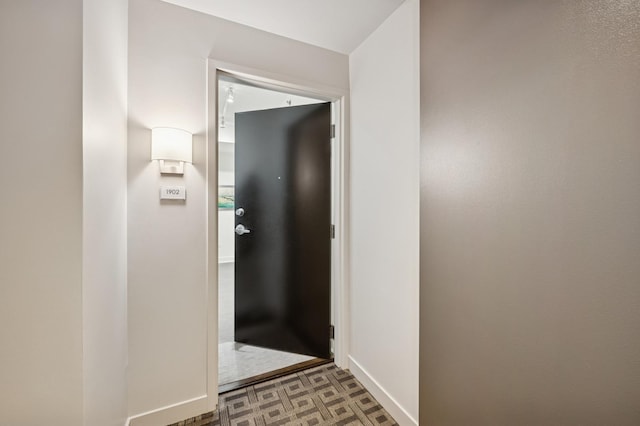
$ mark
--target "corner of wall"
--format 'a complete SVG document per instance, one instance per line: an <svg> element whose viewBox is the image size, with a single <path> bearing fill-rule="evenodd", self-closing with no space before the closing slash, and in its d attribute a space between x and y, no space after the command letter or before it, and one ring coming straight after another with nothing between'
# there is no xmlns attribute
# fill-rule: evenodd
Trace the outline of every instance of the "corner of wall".
<svg viewBox="0 0 640 426"><path fill-rule="evenodd" d="M380 404L385 408L398 424L403 426L408 425L418 425L418 422L380 383L354 359L350 355L349 360L349 369L353 376L360 381L363 385Z"/></svg>
<svg viewBox="0 0 640 426"><path fill-rule="evenodd" d="M405 2L350 55L351 103L351 118L350 269L350 360L355 375L374 388L385 408L401 417L403 422L414 422L418 415L419 329L419 187L420 107L419 88L419 0L410 0ZM393 202L385 203L386 197L392 197ZM387 367L394 364L393 372Z"/></svg>

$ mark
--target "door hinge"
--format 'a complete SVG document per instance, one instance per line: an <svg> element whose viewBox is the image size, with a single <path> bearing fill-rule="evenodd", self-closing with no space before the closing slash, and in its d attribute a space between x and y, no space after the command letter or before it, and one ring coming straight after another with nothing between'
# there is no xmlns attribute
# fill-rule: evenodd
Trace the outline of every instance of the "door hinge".
<svg viewBox="0 0 640 426"><path fill-rule="evenodd" d="M329 137L334 138L335 138L336 128L335 124L332 124L331 127L331 136Z"/></svg>
<svg viewBox="0 0 640 426"><path fill-rule="evenodd" d="M330 237L331 239L335 239L335 234L336 230L335 229L335 225L332 224L330 228Z"/></svg>
<svg viewBox="0 0 640 426"><path fill-rule="evenodd" d="M330 325L329 329L330 335L330 339L335 339L335 327L332 325Z"/></svg>

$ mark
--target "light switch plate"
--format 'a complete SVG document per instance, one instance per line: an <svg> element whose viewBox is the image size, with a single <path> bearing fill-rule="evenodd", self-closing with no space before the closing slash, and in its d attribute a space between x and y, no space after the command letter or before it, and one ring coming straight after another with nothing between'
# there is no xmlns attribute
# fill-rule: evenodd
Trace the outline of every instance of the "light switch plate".
<svg viewBox="0 0 640 426"><path fill-rule="evenodd" d="M160 199L171 200L186 200L186 188L183 186L160 186Z"/></svg>

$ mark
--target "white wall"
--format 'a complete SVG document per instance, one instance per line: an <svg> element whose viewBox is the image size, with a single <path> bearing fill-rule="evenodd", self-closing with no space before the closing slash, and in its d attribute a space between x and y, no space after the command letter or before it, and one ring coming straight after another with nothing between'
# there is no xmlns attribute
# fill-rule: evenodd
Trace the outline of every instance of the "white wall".
<svg viewBox="0 0 640 426"><path fill-rule="evenodd" d="M233 262L235 257L235 235L234 231L235 219L235 215L234 210L219 210L218 215L218 257L220 262ZM234 154L235 148L235 143L220 143L218 156L219 172L219 185L235 185L235 158ZM235 134L231 132L231 140L235 140ZM231 127L232 132L235 129Z"/></svg>
<svg viewBox="0 0 640 426"><path fill-rule="evenodd" d="M218 231L219 235L218 254L219 262L224 263L229 262L233 262L235 258L235 234L234 230L235 222L235 217L234 210L219 210Z"/></svg>
<svg viewBox="0 0 640 426"><path fill-rule="evenodd" d="M640 1L598 1L424 0L422 4L422 92L421 379L420 418L425 425L640 425L640 60Z"/></svg>
<svg viewBox="0 0 640 426"><path fill-rule="evenodd" d="M81 425L82 418L82 105L82 0L43 1L42 0L0 1L0 159L0 181L3 185L0 218L0 425Z"/></svg>
<svg viewBox="0 0 640 426"><path fill-rule="evenodd" d="M95 426L123 425L127 416L126 366L127 359L126 290L126 258L127 114L127 24L128 0L84 0L83 69L83 201L84 208L83 225L83 342L84 424Z"/></svg>
<svg viewBox="0 0 640 426"><path fill-rule="evenodd" d="M419 149L418 0L408 0L350 55L351 91L351 303L351 369L371 390L401 424L412 424L418 417L418 305L419 283L418 256L419 234Z"/></svg>
<svg viewBox="0 0 640 426"><path fill-rule="evenodd" d="M205 183L206 61L208 57L291 77L295 79L338 88L348 88L348 57L155 0L131 0L129 14L129 156L128 235L129 395L129 414L134 415L201 396L206 393L206 330ZM150 162L150 128L163 125L179 127L194 133L194 164L187 166L184 178L160 177L157 164ZM177 183L187 186L187 202L160 204L157 187L161 184Z"/></svg>

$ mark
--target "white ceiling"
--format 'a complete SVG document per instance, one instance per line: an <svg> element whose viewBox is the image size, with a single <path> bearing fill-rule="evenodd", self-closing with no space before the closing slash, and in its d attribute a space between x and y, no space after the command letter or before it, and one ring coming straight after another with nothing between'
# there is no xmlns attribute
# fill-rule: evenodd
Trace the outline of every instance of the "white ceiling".
<svg viewBox="0 0 640 426"><path fill-rule="evenodd" d="M219 90L218 109L220 116L224 115L224 120L225 126L219 129L219 139L224 142L234 142L235 122L235 113L240 112L251 111L319 103L324 101L253 86L240 83L236 81L227 81L221 80L219 83ZM233 87L234 97L234 103L227 102L228 92L229 87Z"/></svg>
<svg viewBox="0 0 640 426"><path fill-rule="evenodd" d="M218 101L219 111L223 111L226 103L227 121L233 122L233 115L238 112L252 111L291 106L305 105L324 102L321 100L305 97L254 86L235 81L229 81L221 80L219 83L219 97ZM227 102L228 92L229 87L233 88L234 95L234 99L233 103Z"/></svg>
<svg viewBox="0 0 640 426"><path fill-rule="evenodd" d="M377 28L404 0L164 0L164 1L195 10L276 34L345 54L349 54Z"/></svg>

